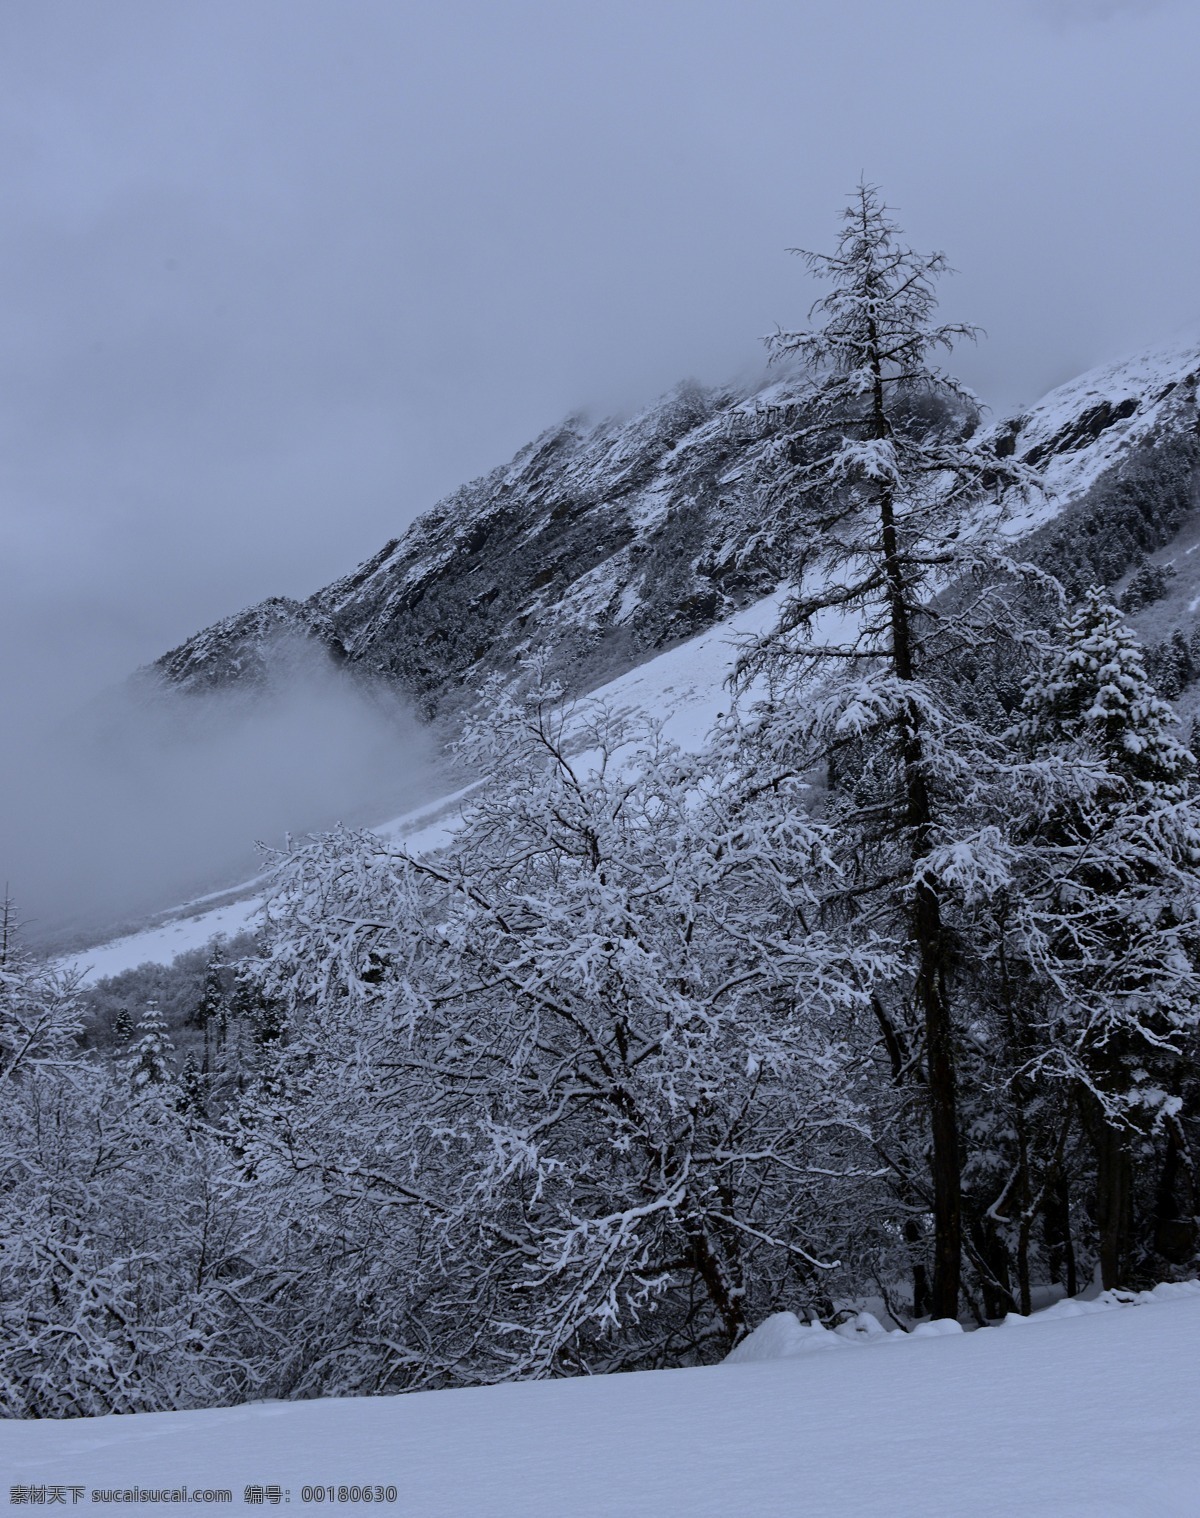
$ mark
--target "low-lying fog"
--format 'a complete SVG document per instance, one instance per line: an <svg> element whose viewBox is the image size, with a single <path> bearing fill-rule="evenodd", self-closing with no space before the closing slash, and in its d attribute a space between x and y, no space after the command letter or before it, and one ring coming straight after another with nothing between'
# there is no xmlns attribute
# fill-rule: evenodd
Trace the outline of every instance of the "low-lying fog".
<svg viewBox="0 0 1200 1518"><path fill-rule="evenodd" d="M256 841L278 847L286 836L333 825L378 822L414 806L439 790L431 736L398 697L357 681L316 654L299 658L291 650L268 690L163 695L136 680L95 700L80 712L31 712L0 730L0 887L7 880L30 944L58 945L121 928L203 892L240 883L263 869Z"/></svg>

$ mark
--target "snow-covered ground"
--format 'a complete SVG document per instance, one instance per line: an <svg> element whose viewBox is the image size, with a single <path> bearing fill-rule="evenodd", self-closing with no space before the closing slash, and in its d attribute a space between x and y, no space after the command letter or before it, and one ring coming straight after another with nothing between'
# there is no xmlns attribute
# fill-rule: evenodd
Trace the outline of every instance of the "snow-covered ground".
<svg viewBox="0 0 1200 1518"><path fill-rule="evenodd" d="M243 1511L277 1505L348 1512L362 1509L337 1487L396 1488L396 1500L377 1507L407 1518L743 1518L854 1518L1193 1518L1200 1510L1200 1285L1194 1282L1145 1293L1131 1304L1065 1302L1032 1318L973 1333L859 1336L857 1341L775 1320L759 1332L759 1351L787 1355L718 1366L370 1399L258 1404L233 1409L0 1425L0 1458L5 1488L82 1487L89 1507L93 1490L225 1488L234 1498L217 1509ZM125 1513L163 1512L165 1503L121 1502ZM318 1505L312 1499L315 1486L334 1495Z"/></svg>

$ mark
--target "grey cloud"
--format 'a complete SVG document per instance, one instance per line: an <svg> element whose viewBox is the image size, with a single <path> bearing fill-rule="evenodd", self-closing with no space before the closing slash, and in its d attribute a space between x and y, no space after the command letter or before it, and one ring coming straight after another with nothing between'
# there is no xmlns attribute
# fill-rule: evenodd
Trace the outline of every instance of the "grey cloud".
<svg viewBox="0 0 1200 1518"><path fill-rule="evenodd" d="M145 914L202 892L237 885L263 868L255 841L279 848L289 831L377 821L413 806L439 787L436 758L429 738L401 702L362 688L301 649L293 651L270 693L215 693L165 698L130 684L75 712L44 711L38 723L0 732L0 753L10 789L5 808L2 867L33 941L54 944L121 929Z"/></svg>

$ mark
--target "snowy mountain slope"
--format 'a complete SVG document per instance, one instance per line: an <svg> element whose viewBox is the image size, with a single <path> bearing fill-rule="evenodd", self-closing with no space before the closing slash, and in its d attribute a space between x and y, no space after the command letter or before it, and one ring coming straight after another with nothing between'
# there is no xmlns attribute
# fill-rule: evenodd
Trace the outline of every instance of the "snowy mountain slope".
<svg viewBox="0 0 1200 1518"><path fill-rule="evenodd" d="M145 963L169 964L180 953L205 945L217 936L230 937L253 927L265 901L261 889L266 877L262 875L238 888L194 900L163 914L147 927L86 949L60 956L56 962L59 970L91 980L111 976ZM457 808L466 791L458 791L380 825L374 830L419 852L437 849L448 837Z"/></svg>
<svg viewBox="0 0 1200 1518"><path fill-rule="evenodd" d="M273 600L204 631L150 667L167 682L185 689L259 678L266 658L261 649L280 628L317 643L334 659L401 686L429 713L455 711L488 673L507 669L534 643L552 646L571 683L584 689L727 617L774 586L775 574L767 563L741 563L729 549L759 494L773 433L772 408L798 394L796 379L746 391L685 386L629 420L589 425L573 418L522 449L511 462L448 496L363 566L300 603ZM1138 449L1196 430L1199 335L1154 348L1078 377L993 429L1002 450L1045 470L1049 494L1016 517L1017 534L1050 519Z"/></svg>
<svg viewBox="0 0 1200 1518"><path fill-rule="evenodd" d="M207 1411L0 1424L0 1462L10 1489L75 1484L91 1491L224 1488L233 1495L222 1511L274 1505L358 1512L362 1494L336 1488L384 1487L382 1510L409 1518L611 1518L721 1515L928 1518L1179 1518L1196 1513L1200 1468L1195 1412L1200 1344L1200 1287L1194 1282L1142 1294L1130 1305L1070 1302L1031 1318L968 1334L870 1335L860 1344L820 1330L821 1350L786 1358L750 1359L743 1345L742 1363L361 1399L256 1404ZM122 1500L126 1513L160 1512L162 1503Z"/></svg>
<svg viewBox="0 0 1200 1518"><path fill-rule="evenodd" d="M286 659L288 649L316 649L338 663L346 657L329 621L313 606L287 598L274 597L203 630L184 645L163 655L153 667L170 685L196 691L234 683L253 687L268 682L280 657Z"/></svg>
<svg viewBox="0 0 1200 1518"><path fill-rule="evenodd" d="M1108 471L1116 467L1137 448L1157 439L1198 430L1197 383L1200 378L1200 332L1145 349L1123 360L1101 366L1057 387L1027 410L998 424L994 430L1001 450L1042 471L1047 491L1043 502L1034 502L1026 515L1014 517L1013 529L1016 534L1040 524L1079 498Z"/></svg>
<svg viewBox="0 0 1200 1518"><path fill-rule="evenodd" d="M150 667L169 684L188 689L257 677L266 657L246 646L258 622L268 643L275 624L327 648L332 658L401 686L431 714L454 704L456 690L512 663L534 641L556 645L566 665L599 679L722 618L769 586L762 575L735 565L722 550L727 529L744 504L765 439L732 434L729 418L748 402L739 393L684 386L630 420L589 425L572 418L521 450L511 462L453 493L360 568L301 603L271 602L204 631Z"/></svg>

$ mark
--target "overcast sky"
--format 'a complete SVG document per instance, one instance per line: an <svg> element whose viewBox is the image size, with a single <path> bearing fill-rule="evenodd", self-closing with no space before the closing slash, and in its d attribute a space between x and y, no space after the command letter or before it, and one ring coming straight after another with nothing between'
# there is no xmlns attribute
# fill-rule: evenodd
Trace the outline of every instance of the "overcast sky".
<svg viewBox="0 0 1200 1518"><path fill-rule="evenodd" d="M915 246L944 248L960 275L944 289L945 314L983 323L991 337L957 368L996 409L1021 403L1092 362L1169 334L1196 317L1199 5L1025 0L619 0L34 0L0 6L0 185L0 620L7 676L64 693L119 675L216 618L272 593L303 596L368 555L444 492L496 463L569 411L635 407L685 376L716 382L760 363L759 335L803 320L812 294L788 245L829 246L836 212L861 172L880 183Z"/></svg>

